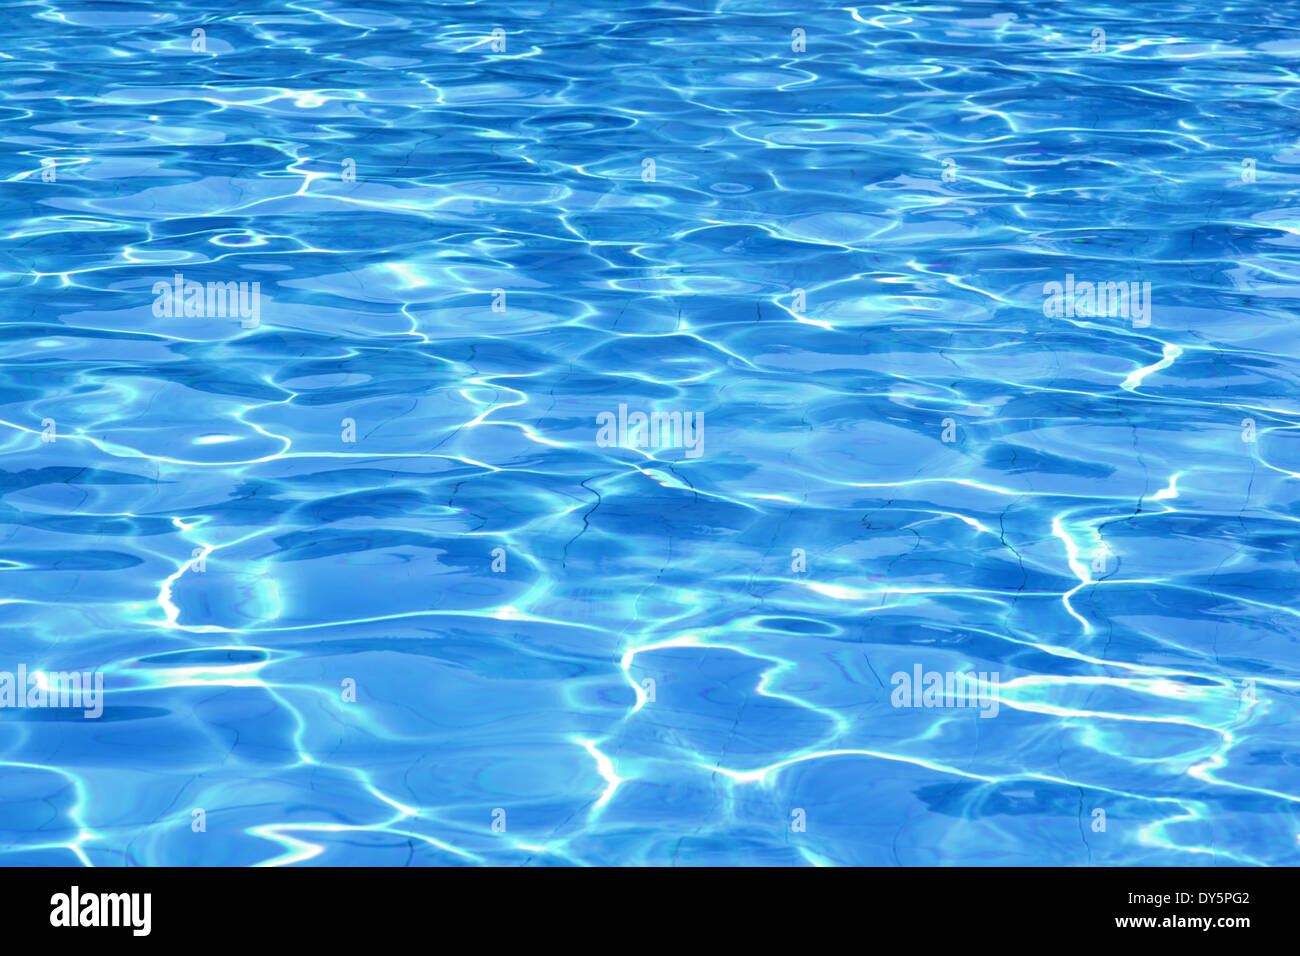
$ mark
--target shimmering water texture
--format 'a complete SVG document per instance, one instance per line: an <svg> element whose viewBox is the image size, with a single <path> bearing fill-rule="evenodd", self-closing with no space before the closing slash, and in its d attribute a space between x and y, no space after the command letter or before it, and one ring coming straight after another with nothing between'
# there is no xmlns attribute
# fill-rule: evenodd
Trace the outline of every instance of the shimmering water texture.
<svg viewBox="0 0 1300 956"><path fill-rule="evenodd" d="M6 4L0 49L3 137L0 669L101 670L107 702L97 721L70 709L0 708L0 863L47 865L1271 865L1300 863L1297 642L1300 235L1300 8L1263 2L983 3L849 7L771 2L396 4L48 2ZM895 673L996 673L998 711L894 705ZM1150 283L1150 319L1045 308L1045 284ZM698 448L601 440L597 418L621 409L703 422ZM159 304L177 273L187 282L247 284L257 316Z"/></svg>

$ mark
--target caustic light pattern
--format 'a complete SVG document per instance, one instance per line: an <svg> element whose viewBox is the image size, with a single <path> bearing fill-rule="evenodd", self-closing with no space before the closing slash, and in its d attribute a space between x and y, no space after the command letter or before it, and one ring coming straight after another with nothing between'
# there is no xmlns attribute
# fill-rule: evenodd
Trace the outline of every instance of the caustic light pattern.
<svg viewBox="0 0 1300 956"><path fill-rule="evenodd" d="M1288 3L961 3L845 7L784 2L550 3L110 3L19 0L4 8L0 95L0 862L11 865L1272 865L1300 863L1298 439L1300 16Z"/></svg>

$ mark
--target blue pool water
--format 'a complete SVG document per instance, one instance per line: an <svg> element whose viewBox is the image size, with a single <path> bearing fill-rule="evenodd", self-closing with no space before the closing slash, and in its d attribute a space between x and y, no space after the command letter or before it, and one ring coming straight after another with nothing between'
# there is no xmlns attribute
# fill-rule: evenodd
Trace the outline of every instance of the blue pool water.
<svg viewBox="0 0 1300 956"><path fill-rule="evenodd" d="M1300 17L1283 3L950 3L853 7L764 2L434 4L18 2L3 11L0 384L0 671L99 671L106 696L98 719L71 707L0 707L0 863L40 865L1268 865L1300 863L1299 438ZM983 675L978 707L899 689L928 673ZM638 411L682 427L636 446ZM1106 308L1079 296L1087 283L1113 283Z"/></svg>

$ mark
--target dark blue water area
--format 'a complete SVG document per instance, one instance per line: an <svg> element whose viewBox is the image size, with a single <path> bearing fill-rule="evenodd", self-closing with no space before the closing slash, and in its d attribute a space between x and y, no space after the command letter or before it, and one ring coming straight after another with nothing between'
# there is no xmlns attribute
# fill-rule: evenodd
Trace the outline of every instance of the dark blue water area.
<svg viewBox="0 0 1300 956"><path fill-rule="evenodd" d="M103 713L0 699L0 863L15 865L1274 865L1299 863L1300 363L1295 321L1300 299L1300 10L1282 3L963 2L850 7L764 2L578 3L84 3L18 0L0 22L0 671L99 673Z"/></svg>

